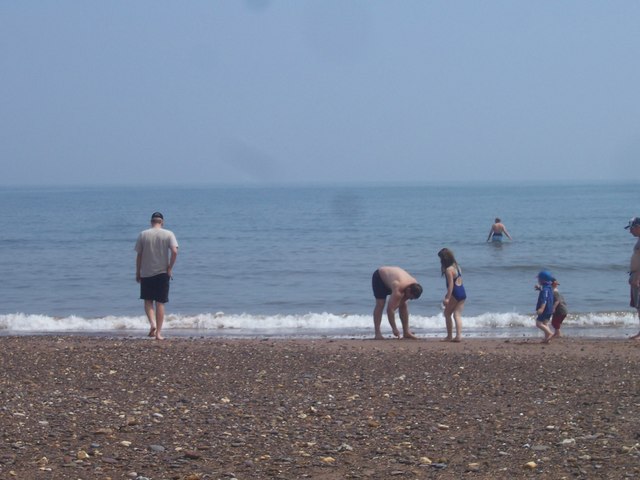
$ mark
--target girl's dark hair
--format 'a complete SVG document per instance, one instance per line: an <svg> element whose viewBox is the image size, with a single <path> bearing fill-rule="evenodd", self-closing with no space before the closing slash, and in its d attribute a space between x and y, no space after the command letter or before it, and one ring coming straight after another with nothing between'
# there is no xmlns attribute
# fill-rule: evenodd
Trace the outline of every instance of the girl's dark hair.
<svg viewBox="0 0 640 480"><path fill-rule="evenodd" d="M442 248L438 253L441 263L441 274L444 276L446 269L449 267L457 264L456 260L452 251L447 248Z"/></svg>

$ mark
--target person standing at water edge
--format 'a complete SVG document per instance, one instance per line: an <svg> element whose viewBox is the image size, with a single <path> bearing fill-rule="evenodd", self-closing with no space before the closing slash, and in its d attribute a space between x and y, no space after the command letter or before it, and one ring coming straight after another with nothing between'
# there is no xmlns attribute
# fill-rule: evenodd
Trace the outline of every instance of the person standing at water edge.
<svg viewBox="0 0 640 480"><path fill-rule="evenodd" d="M407 301L419 298L423 290L420 284L407 272L400 267L392 266L382 266L373 273L372 284L373 293L376 300L373 315L374 319L375 339L383 339L381 328L382 314L384 310L387 296L391 295L387 304L387 317L393 333L396 337L400 336L395 320L395 311L398 310L402 324L404 339L416 339L409 328L409 312Z"/></svg>
<svg viewBox="0 0 640 480"><path fill-rule="evenodd" d="M640 237L640 217L633 217L625 228L629 230L632 235L638 239L634 247L630 262L629 276L630 294L630 306L637 309L639 321L640 319ZM629 338L637 340L640 339L640 331L639 333Z"/></svg>
<svg viewBox="0 0 640 480"><path fill-rule="evenodd" d="M512 238L508 232L506 228L502 223L500 218L496 217L494 223L491 227L487 240L487 242L493 241L494 242L503 242L503 234L512 241Z"/></svg>
<svg viewBox="0 0 640 480"><path fill-rule="evenodd" d="M553 313L554 299L552 287L553 277L548 271L541 271L538 275L538 285L535 286L539 291L536 307L536 312L537 316L536 321L536 326L545 333L545 337L542 343L547 343L552 339L553 335L548 325Z"/></svg>
<svg viewBox="0 0 640 480"><path fill-rule="evenodd" d="M151 215L151 228L145 230L139 234L135 247L137 253L136 262L136 280L140 285L140 298L144 300L144 309L150 324L149 336L159 340L163 340L161 333L165 312L165 305L168 301L169 287L173 269L178 253L178 244L174 233L163 228L164 224L163 214L156 212Z"/></svg>
<svg viewBox="0 0 640 480"><path fill-rule="evenodd" d="M444 248L437 253L441 263L441 273L446 279L446 283L447 291L443 301L445 321L446 321L447 336L444 341L460 342L461 338L462 322L461 317L467 295L462 280L461 270L451 250ZM455 319L456 337L452 337L453 331L453 322Z"/></svg>

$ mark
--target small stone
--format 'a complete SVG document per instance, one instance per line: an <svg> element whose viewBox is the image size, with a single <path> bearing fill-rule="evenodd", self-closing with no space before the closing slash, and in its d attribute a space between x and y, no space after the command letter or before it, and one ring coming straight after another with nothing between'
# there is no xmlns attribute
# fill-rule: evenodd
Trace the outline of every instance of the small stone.
<svg viewBox="0 0 640 480"><path fill-rule="evenodd" d="M79 450L77 453L76 458L79 460L84 460L89 458L89 454L85 451L83 450Z"/></svg>
<svg viewBox="0 0 640 480"><path fill-rule="evenodd" d="M550 447L545 445L538 445L531 447L532 452L533 451L539 451L537 452L549 450Z"/></svg>
<svg viewBox="0 0 640 480"><path fill-rule="evenodd" d="M478 472L480 469L480 464L478 463L469 463L467 466L467 470L473 472Z"/></svg>
<svg viewBox="0 0 640 480"><path fill-rule="evenodd" d="M432 464L432 460L430 458L426 457L421 457L419 460L420 464L423 465L430 465Z"/></svg>
<svg viewBox="0 0 640 480"><path fill-rule="evenodd" d="M198 452L190 450L185 450L184 453L185 458L196 460L202 458L202 454L201 456Z"/></svg>
<svg viewBox="0 0 640 480"><path fill-rule="evenodd" d="M125 441L121 441L120 444L121 445L125 447L129 447L132 443L132 442L124 440Z"/></svg>
<svg viewBox="0 0 640 480"><path fill-rule="evenodd" d="M329 456L327 457L323 457L319 460L323 463L328 464L332 464L336 462L335 458Z"/></svg>
<svg viewBox="0 0 640 480"><path fill-rule="evenodd" d="M566 438L559 443L559 445L564 446L574 445L576 443L575 439L571 438Z"/></svg>
<svg viewBox="0 0 640 480"><path fill-rule="evenodd" d="M447 425L443 424L437 424L437 428L440 430L448 430L451 428Z"/></svg>
<svg viewBox="0 0 640 480"><path fill-rule="evenodd" d="M150 445L148 449L156 453L161 453L165 451L165 447L164 447L160 445Z"/></svg>
<svg viewBox="0 0 640 480"><path fill-rule="evenodd" d="M537 464L533 461L532 461L525 463L523 466L523 468L531 470L533 470L537 468Z"/></svg>

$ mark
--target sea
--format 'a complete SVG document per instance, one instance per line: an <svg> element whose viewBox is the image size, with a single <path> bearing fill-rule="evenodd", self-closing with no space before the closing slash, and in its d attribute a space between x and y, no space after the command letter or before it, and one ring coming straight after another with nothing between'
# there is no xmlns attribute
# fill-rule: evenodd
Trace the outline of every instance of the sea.
<svg viewBox="0 0 640 480"><path fill-rule="evenodd" d="M164 332L166 336L274 338L368 338L373 336L371 274L381 265L398 265L412 274L425 288L422 297L410 302L410 324L417 337L443 337L445 328L441 304L446 289L437 254L443 246L453 250L462 270L468 297L463 316L464 337L535 338L543 335L535 328L536 274L546 268L558 279L570 312L562 327L565 336L624 338L639 331L637 313L629 307L628 266L635 240L625 228L630 217L640 214L637 184L616 184L437 185L201 186L0 187L0 264L4 273L0 288L0 335L83 334L138 336L149 330L135 277L135 241L155 210L164 213L166 228L174 231L180 246L172 281ZM500 217L514 240L497 244L486 242L494 217ZM383 317L383 334L391 337L391 330Z"/></svg>

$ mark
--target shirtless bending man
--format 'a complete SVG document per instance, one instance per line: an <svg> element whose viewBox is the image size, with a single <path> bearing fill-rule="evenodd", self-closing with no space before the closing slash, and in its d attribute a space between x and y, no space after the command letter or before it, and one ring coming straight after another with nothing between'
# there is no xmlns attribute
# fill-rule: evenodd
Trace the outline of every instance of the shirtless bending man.
<svg viewBox="0 0 640 480"><path fill-rule="evenodd" d="M404 339L416 339L409 328L409 313L407 301L419 298L423 290L420 284L407 272L400 267L392 266L382 266L373 273L372 280L372 288L376 302L373 314L375 334L375 339L384 339L381 332L382 315L387 302L387 316L394 335L399 338L400 334L395 321L395 311L398 310L402 324ZM390 295L388 303L385 298Z"/></svg>

